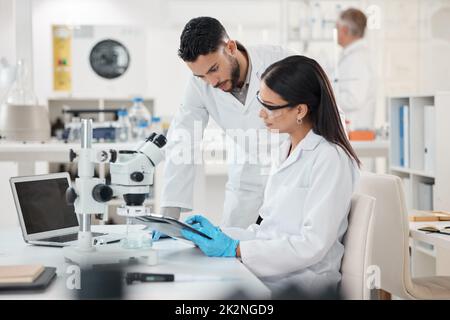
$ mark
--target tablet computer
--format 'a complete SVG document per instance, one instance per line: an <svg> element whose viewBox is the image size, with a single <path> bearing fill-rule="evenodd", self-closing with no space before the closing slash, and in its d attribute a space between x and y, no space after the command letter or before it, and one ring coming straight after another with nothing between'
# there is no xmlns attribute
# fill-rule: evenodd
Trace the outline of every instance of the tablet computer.
<svg viewBox="0 0 450 320"><path fill-rule="evenodd" d="M174 218L155 214L151 214L151 215L136 217L136 220L143 222L149 227L171 237L185 239L181 232L182 229L186 229L192 232L204 237L208 239L213 239L206 234L197 230L189 225L178 220Z"/></svg>

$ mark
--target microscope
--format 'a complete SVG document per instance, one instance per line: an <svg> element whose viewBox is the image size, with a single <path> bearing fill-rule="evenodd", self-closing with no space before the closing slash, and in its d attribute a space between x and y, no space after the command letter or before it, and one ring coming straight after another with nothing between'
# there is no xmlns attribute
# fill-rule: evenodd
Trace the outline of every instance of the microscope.
<svg viewBox="0 0 450 320"><path fill-rule="evenodd" d="M65 259L79 265L90 266L97 264L113 264L132 259L143 260L148 264L153 265L157 263L156 251L150 248L140 248L136 249L124 248L120 243L94 246L92 242L91 223L91 215L106 214L108 201L115 197L123 197L125 204L118 208L118 214L127 218L127 224L135 217L142 216L150 214L149 208L144 207L144 202L150 191L156 165L163 160L164 155L161 149L166 143L166 138L162 135L153 133L144 141L133 150L97 150L92 148L92 120L83 119L81 130L81 149L76 153L70 149L70 161L77 159L78 163L78 177L75 181L75 186L66 190L66 202L74 205L75 211L79 216L80 228L78 235L77 245L63 248ZM105 179L94 177L95 164L110 163L111 184L107 185Z"/></svg>

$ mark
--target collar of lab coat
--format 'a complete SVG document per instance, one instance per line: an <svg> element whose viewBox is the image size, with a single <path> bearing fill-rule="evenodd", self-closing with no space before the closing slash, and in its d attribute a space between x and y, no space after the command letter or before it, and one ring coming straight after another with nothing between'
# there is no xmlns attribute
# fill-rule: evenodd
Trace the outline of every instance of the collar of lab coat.
<svg viewBox="0 0 450 320"><path fill-rule="evenodd" d="M249 54L247 50L248 64L248 66L246 78L244 84L244 86L250 84L251 74L253 70L252 66L252 62L250 54Z"/></svg>
<svg viewBox="0 0 450 320"><path fill-rule="evenodd" d="M280 148L279 160L277 164L277 172L291 165L297 161L300 157L303 150L308 151L314 150L318 145L324 138L314 132L312 128L305 137L294 149L288 157L289 149L291 145L291 139L289 138L285 140L282 144Z"/></svg>
<svg viewBox="0 0 450 320"><path fill-rule="evenodd" d="M258 55L257 51L253 48L245 48L249 57L249 61L252 65L251 66L249 82L249 88L247 93L246 106L252 103L253 100L256 99L256 93L259 89L261 76L266 69L263 63L263 61Z"/></svg>
<svg viewBox="0 0 450 320"><path fill-rule="evenodd" d="M261 76L265 69L264 66L262 59L259 58L257 53L257 49L252 47L248 48L247 48L243 46L247 53L249 57L249 60L252 64L250 72L252 77L255 73L257 76L259 80ZM251 79L252 78L248 79L251 80Z"/></svg>
<svg viewBox="0 0 450 320"><path fill-rule="evenodd" d="M346 56L350 54L355 51L362 50L360 49L364 49L367 47L367 43L366 40L362 39L357 39L359 40L356 40L352 43L342 50L342 57Z"/></svg>

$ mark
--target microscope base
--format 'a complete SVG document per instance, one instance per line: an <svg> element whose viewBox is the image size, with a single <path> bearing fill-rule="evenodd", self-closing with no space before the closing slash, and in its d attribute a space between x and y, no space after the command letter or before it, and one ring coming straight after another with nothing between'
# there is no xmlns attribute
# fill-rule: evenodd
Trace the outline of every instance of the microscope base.
<svg viewBox="0 0 450 320"><path fill-rule="evenodd" d="M148 265L156 265L158 261L157 251L151 248L139 249L126 249L121 247L120 244L111 244L107 245L95 246L93 251L84 251L74 246L64 247L63 250L65 260L83 267L91 267L94 265L116 264L128 262L132 259Z"/></svg>

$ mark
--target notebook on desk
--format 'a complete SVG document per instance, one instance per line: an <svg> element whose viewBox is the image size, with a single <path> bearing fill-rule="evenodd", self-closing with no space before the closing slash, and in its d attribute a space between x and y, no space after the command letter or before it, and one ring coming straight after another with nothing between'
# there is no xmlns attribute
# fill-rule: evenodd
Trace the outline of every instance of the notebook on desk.
<svg viewBox="0 0 450 320"><path fill-rule="evenodd" d="M17 266L0 266L0 291L19 290L38 290L45 289L52 281L56 275L56 268L52 267L47 267L40 265L21 265Z"/></svg>
<svg viewBox="0 0 450 320"><path fill-rule="evenodd" d="M32 283L44 270L44 266L40 265L8 265L4 266L0 266L0 284L11 283Z"/></svg>

